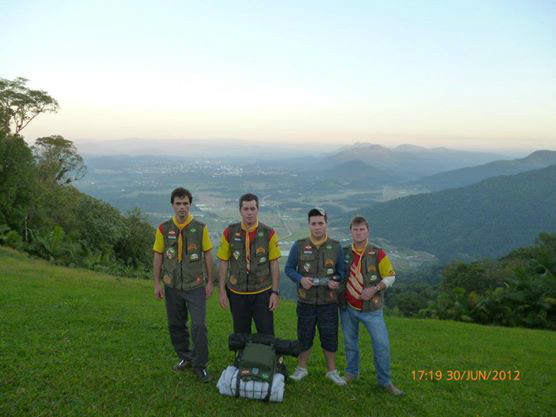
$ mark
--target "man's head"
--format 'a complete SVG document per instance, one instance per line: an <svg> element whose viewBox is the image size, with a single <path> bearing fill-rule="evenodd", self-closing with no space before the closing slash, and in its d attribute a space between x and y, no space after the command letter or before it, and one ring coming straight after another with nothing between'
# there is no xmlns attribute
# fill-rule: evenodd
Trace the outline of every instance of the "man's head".
<svg viewBox="0 0 556 417"><path fill-rule="evenodd" d="M369 236L369 225L367 221L364 217L360 216L355 216L351 221L350 226L350 230L352 237L353 243L360 244L366 242Z"/></svg>
<svg viewBox="0 0 556 417"><path fill-rule="evenodd" d="M171 198L171 203L174 210L176 216L181 223L186 219L189 213L190 208L192 201L192 195L190 191L181 187L178 187L172 191Z"/></svg>
<svg viewBox="0 0 556 417"><path fill-rule="evenodd" d="M321 239L326 234L327 228L327 214L323 209L319 208L312 208L308 213L308 224L311 235L314 239Z"/></svg>
<svg viewBox="0 0 556 417"><path fill-rule="evenodd" d="M241 196L239 200L239 208L243 223L248 226L252 226L256 223L258 218L259 204L258 197L254 194L248 193Z"/></svg>

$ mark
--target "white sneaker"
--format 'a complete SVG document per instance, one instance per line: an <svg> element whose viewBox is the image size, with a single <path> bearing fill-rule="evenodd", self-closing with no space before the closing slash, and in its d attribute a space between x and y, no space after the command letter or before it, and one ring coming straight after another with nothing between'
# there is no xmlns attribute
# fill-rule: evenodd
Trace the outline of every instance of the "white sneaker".
<svg viewBox="0 0 556 417"><path fill-rule="evenodd" d="M297 366L293 374L288 377L293 380L298 381L302 379L308 375L308 370L304 368L298 367Z"/></svg>
<svg viewBox="0 0 556 417"><path fill-rule="evenodd" d="M333 370L335 371L330 371L326 373L326 377L331 380L337 385L341 386L345 386L346 385L346 381L341 377L340 376L337 370Z"/></svg>

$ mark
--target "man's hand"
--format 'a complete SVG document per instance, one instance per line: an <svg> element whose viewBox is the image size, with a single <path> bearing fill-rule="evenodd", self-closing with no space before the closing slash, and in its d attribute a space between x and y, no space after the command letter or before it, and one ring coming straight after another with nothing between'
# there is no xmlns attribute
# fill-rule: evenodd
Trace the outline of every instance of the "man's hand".
<svg viewBox="0 0 556 417"><path fill-rule="evenodd" d="M269 306L268 306L270 311L274 311L278 306L279 302L279 296L275 293L271 293L269 301Z"/></svg>
<svg viewBox="0 0 556 417"><path fill-rule="evenodd" d="M376 295L377 291L375 287L373 286L374 287L369 287L364 289L361 294L360 297L361 300L366 301L370 300L370 299Z"/></svg>
<svg viewBox="0 0 556 417"><path fill-rule="evenodd" d="M157 300L159 300L163 298L164 294L164 292L160 284L161 283L155 283L154 291L154 295Z"/></svg>
<svg viewBox="0 0 556 417"><path fill-rule="evenodd" d="M207 283L206 287L205 285L205 294L207 300L212 294L213 290L213 285L212 280L209 280Z"/></svg>
<svg viewBox="0 0 556 417"><path fill-rule="evenodd" d="M313 286L313 282L312 278L308 277L302 277L301 281L300 282L301 286L306 290L308 290Z"/></svg>
<svg viewBox="0 0 556 417"><path fill-rule="evenodd" d="M329 289L334 290L338 288L339 287L339 283L338 282L331 279L328 281L328 285Z"/></svg>
<svg viewBox="0 0 556 417"><path fill-rule="evenodd" d="M223 291L221 288L220 292L219 301L221 308L225 309L228 308L228 298L225 289Z"/></svg>

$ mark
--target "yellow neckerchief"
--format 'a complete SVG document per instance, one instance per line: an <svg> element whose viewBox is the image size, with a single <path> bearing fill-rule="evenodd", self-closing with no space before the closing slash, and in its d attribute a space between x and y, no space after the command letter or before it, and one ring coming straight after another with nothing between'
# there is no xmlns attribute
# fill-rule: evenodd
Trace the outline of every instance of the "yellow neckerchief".
<svg viewBox="0 0 556 417"><path fill-rule="evenodd" d="M183 243L182 230L189 224L190 224L193 219L192 215L189 213L184 222L180 224L176 216L172 217L174 224L178 227L179 231L178 244L178 261L181 262L183 257Z"/></svg>
<svg viewBox="0 0 556 417"><path fill-rule="evenodd" d="M362 264L362 260L368 245L368 240L366 240L363 249L357 249L354 242L353 244L352 242L352 250L359 255L360 255L359 261L356 265L357 270L361 273Z"/></svg>
<svg viewBox="0 0 556 417"><path fill-rule="evenodd" d="M258 219L253 226L249 227L247 227L242 221L241 224L241 229L246 232L245 233L245 250L246 264L246 268L249 273L250 270L250 264L251 260L250 245L251 244L250 239L250 233L254 231L258 228L259 224Z"/></svg>
<svg viewBox="0 0 556 417"><path fill-rule="evenodd" d="M310 235L309 234L309 238L311 242L314 246L318 248L323 244L325 243L328 238L326 232L323 237L321 239L317 240L313 239L314 238Z"/></svg>

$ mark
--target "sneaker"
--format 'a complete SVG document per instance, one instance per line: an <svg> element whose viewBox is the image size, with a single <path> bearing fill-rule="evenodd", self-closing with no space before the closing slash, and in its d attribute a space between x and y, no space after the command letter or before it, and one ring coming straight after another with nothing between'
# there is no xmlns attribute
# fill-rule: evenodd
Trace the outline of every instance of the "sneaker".
<svg viewBox="0 0 556 417"><path fill-rule="evenodd" d="M297 366L293 374L288 377L293 380L298 381L302 379L308 375L308 370L304 368L298 367Z"/></svg>
<svg viewBox="0 0 556 417"><path fill-rule="evenodd" d="M211 379L206 369L207 368L193 368L193 371L194 373L200 381L204 383L208 383Z"/></svg>
<svg viewBox="0 0 556 417"><path fill-rule="evenodd" d="M182 371L186 369L187 368L191 368L192 365L190 360L184 359L180 360L176 365L173 366L173 370L176 371Z"/></svg>
<svg viewBox="0 0 556 417"><path fill-rule="evenodd" d="M326 373L326 377L331 380L337 385L341 386L345 386L346 385L346 381L341 377L340 376L337 370L333 370Z"/></svg>
<svg viewBox="0 0 556 417"><path fill-rule="evenodd" d="M345 372L343 378L346 383L350 383L358 379L359 377L360 376L347 372Z"/></svg>
<svg viewBox="0 0 556 417"><path fill-rule="evenodd" d="M405 393L396 387L391 383L383 387L383 389L388 393L394 396L404 396L405 394Z"/></svg>

